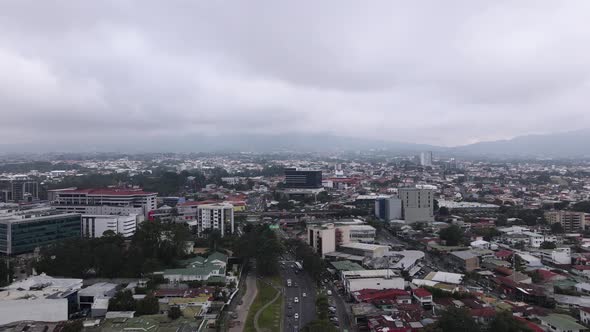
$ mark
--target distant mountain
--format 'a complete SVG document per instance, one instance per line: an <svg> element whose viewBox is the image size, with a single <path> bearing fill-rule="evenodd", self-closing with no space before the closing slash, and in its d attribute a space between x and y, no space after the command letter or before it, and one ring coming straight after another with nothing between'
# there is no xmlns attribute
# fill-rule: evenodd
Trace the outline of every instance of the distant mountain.
<svg viewBox="0 0 590 332"><path fill-rule="evenodd" d="M529 135L516 137L509 140L505 140L482 142L451 148L447 150L448 153L460 155L485 156L538 157L590 157L590 129L584 129L582 130L541 135Z"/></svg>

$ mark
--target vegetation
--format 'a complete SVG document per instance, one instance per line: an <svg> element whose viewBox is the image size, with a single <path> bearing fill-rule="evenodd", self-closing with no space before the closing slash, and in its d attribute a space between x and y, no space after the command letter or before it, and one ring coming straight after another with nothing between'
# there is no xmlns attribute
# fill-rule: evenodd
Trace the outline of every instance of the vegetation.
<svg viewBox="0 0 590 332"><path fill-rule="evenodd" d="M257 273L266 276L277 275L279 270L278 259L284 250L275 232L264 225L257 225L252 227L244 227L244 232L243 236L236 240L234 246L234 252L241 257L245 259L252 258L256 258Z"/></svg>
<svg viewBox="0 0 590 332"><path fill-rule="evenodd" d="M531 330L522 322L518 320L508 311L504 311L497 314L490 324L489 331L500 332L531 332Z"/></svg>
<svg viewBox="0 0 590 332"><path fill-rule="evenodd" d="M152 294L148 294L146 297L138 301L137 300L136 311L136 315L151 315L159 313L159 306L158 299L154 296Z"/></svg>
<svg viewBox="0 0 590 332"><path fill-rule="evenodd" d="M556 248L556 244L553 242L551 242L545 241L541 243L540 248L543 249L554 249Z"/></svg>
<svg viewBox="0 0 590 332"><path fill-rule="evenodd" d="M113 311L135 311L136 307L136 302L131 291L129 290L123 290L116 293L115 296L110 299L109 302L108 310Z"/></svg>
<svg viewBox="0 0 590 332"><path fill-rule="evenodd" d="M10 263L7 257L2 258L4 259L0 259L0 287L6 286L6 285L10 284L11 281L13 277L13 270L12 263Z"/></svg>
<svg viewBox="0 0 590 332"><path fill-rule="evenodd" d="M83 321L79 319L79 320L68 321L62 326L61 331L62 332L79 332L83 330Z"/></svg>
<svg viewBox="0 0 590 332"><path fill-rule="evenodd" d="M459 226L455 225L452 225L440 231L439 235L441 240L444 240L447 246L455 246L459 244L462 240L464 234L462 230Z"/></svg>
<svg viewBox="0 0 590 332"><path fill-rule="evenodd" d="M91 276L111 278L120 277L140 277L144 274L152 272L162 268L175 266L176 261L184 257L185 242L190 240L190 234L186 226L179 224L164 224L157 222L146 222L141 225L129 244L121 235L107 234L101 238L85 239L72 239L43 248L40 254L40 258L34 267L40 272L44 272L50 275L57 275L82 278Z"/></svg>
<svg viewBox="0 0 590 332"><path fill-rule="evenodd" d="M584 212L586 213L590 213L590 201L580 201L582 202L578 202L572 205L571 209L574 211Z"/></svg>
<svg viewBox="0 0 590 332"><path fill-rule="evenodd" d="M556 234L560 234L564 233L564 231L563 226L559 223L554 223L552 224L551 225L551 232Z"/></svg>
<svg viewBox="0 0 590 332"><path fill-rule="evenodd" d="M324 261L320 256L316 255L312 248L308 244L298 240L291 240L287 242L287 246L288 246L295 250L296 259L302 261L303 268L316 281L321 279L323 271L325 271L326 266Z"/></svg>
<svg viewBox="0 0 590 332"><path fill-rule="evenodd" d="M178 306L173 306L169 308L168 313L168 317L173 320L175 320L181 317L182 316L182 312Z"/></svg>
<svg viewBox="0 0 590 332"><path fill-rule="evenodd" d="M470 315L468 310L463 308L458 308L451 306L447 310L443 311L440 318L435 324L435 331L448 332L477 332L481 330L479 326L474 319Z"/></svg>
<svg viewBox="0 0 590 332"><path fill-rule="evenodd" d="M326 320L313 320L305 326L303 327L302 331L307 332L337 332L338 330L335 326L328 321Z"/></svg>
<svg viewBox="0 0 590 332"><path fill-rule="evenodd" d="M257 295L249 309L247 318L245 323L244 330L246 332L255 332L256 330L254 327L254 317L258 310L273 299L276 295L277 291L274 287L260 280L257 280L257 287L258 291Z"/></svg>

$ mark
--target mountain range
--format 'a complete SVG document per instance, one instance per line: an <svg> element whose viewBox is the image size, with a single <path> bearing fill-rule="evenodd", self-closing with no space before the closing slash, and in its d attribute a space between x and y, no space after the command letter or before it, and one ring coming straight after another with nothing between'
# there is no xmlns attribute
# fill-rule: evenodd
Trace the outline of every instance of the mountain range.
<svg viewBox="0 0 590 332"><path fill-rule="evenodd" d="M452 147L445 147L432 145L411 143L316 134L287 133L281 135L239 134L220 136L208 136L198 135L150 138L146 136L134 139L126 138L114 138L102 140L98 144L78 141L58 142L9 144L0 144L0 154L20 152L121 152L128 153L151 152L278 152L286 151L301 152L369 151L376 150L400 154L409 154L430 151L440 155L466 157L493 157L526 158L532 157L579 158L590 157L590 128L576 131L539 135L526 135L507 140L490 141Z"/></svg>

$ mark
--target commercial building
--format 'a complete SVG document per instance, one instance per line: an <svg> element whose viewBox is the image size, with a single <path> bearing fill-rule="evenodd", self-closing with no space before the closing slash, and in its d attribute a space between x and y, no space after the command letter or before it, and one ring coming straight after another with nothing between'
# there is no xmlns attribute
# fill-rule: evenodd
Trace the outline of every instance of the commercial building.
<svg viewBox="0 0 590 332"><path fill-rule="evenodd" d="M566 233L574 233L583 232L586 226L590 221L590 214L582 212L568 211L563 210L561 211L549 211L544 214L545 218L550 224L559 223L563 228Z"/></svg>
<svg viewBox="0 0 590 332"><path fill-rule="evenodd" d="M111 231L124 237L130 237L134 235L138 225L143 219L143 215L131 214L127 215L82 215L82 237L96 238L100 237L107 231Z"/></svg>
<svg viewBox="0 0 590 332"><path fill-rule="evenodd" d="M466 251L455 251L450 253L449 258L454 265L466 272L470 272L476 270L480 268L479 264L479 260L478 256L468 250Z"/></svg>
<svg viewBox="0 0 590 332"><path fill-rule="evenodd" d="M148 217L150 211L156 209L157 205L157 194L137 189L76 189L69 188L48 191L48 198L55 209L60 211L99 215L120 214L141 214Z"/></svg>
<svg viewBox="0 0 590 332"><path fill-rule="evenodd" d="M425 151L427 152L422 152L420 155L420 165L425 167L434 165L433 164L433 155L432 151Z"/></svg>
<svg viewBox="0 0 590 332"><path fill-rule="evenodd" d="M21 253L31 252L37 248L67 239L75 238L79 238L81 234L81 215L74 213L61 213L48 208L43 209L36 209L21 211L16 211L0 214L0 253L8 255L23 254Z"/></svg>
<svg viewBox="0 0 590 332"><path fill-rule="evenodd" d="M208 230L218 230L222 237L227 234L230 234L234 232L234 214L233 205L228 203L216 203L212 204L199 205L197 208L197 219L196 221L197 233L201 235Z"/></svg>
<svg viewBox="0 0 590 332"><path fill-rule="evenodd" d="M11 284L0 290L0 325L6 324L19 321L30 321L53 322L64 321L68 320L69 316L78 310L78 291L82 288L83 279L59 278L55 278L41 274Z"/></svg>
<svg viewBox="0 0 590 332"><path fill-rule="evenodd" d="M322 188L322 172L318 170L300 170L296 168L285 168L284 172L285 174L285 188L311 189Z"/></svg>
<svg viewBox="0 0 590 332"><path fill-rule="evenodd" d="M429 222L434 221L434 190L437 188L433 186L422 185L414 188L399 188L399 196L402 202L402 207L403 219L407 222L411 223L418 222Z"/></svg>
<svg viewBox="0 0 590 332"><path fill-rule="evenodd" d="M175 283L185 281L221 281L221 280L225 281L227 261L228 257L222 253L216 252L210 255L206 258L200 256L189 260L185 261L185 268L169 269L159 273L170 282Z"/></svg>
<svg viewBox="0 0 590 332"><path fill-rule="evenodd" d="M372 243L375 241L376 233L376 229L369 225L352 225L348 226L349 231L349 235L350 241L355 242Z"/></svg>
<svg viewBox="0 0 590 332"><path fill-rule="evenodd" d="M379 219L384 221L397 220L402 219L402 202L400 198L394 197L383 197L379 196L375 201L375 216Z"/></svg>
<svg viewBox="0 0 590 332"><path fill-rule="evenodd" d="M38 182L29 178L26 176L17 176L10 178L4 178L0 179L0 202L30 202L39 199L39 189Z"/></svg>
<svg viewBox="0 0 590 332"><path fill-rule="evenodd" d="M553 243L557 242L557 237L553 235L548 234L544 234L527 231L520 233L528 238L530 247L539 248L543 242L553 242Z"/></svg>
<svg viewBox="0 0 590 332"><path fill-rule="evenodd" d="M352 242L350 243L346 243L339 246L338 251L346 253L352 255L373 258L377 258L386 256L389 252L389 246L371 244L363 243L356 243Z"/></svg>
<svg viewBox="0 0 590 332"><path fill-rule="evenodd" d="M388 269L380 269L376 270L343 271L341 274L342 280L346 290L348 293L358 291L364 289L373 289L377 290L384 289L404 289L405 285L405 281L394 270Z"/></svg>
<svg viewBox="0 0 590 332"><path fill-rule="evenodd" d="M350 242L349 226L343 226L337 227L332 223L325 223L323 224L310 224L307 228L307 242L316 253L324 257L326 253L334 252L337 246Z"/></svg>
<svg viewBox="0 0 590 332"><path fill-rule="evenodd" d="M83 289L78 292L78 300L79 308L89 310L91 317L101 317L105 316L108 309L108 305L110 298L114 297L117 292L118 284L104 282L100 282Z"/></svg>

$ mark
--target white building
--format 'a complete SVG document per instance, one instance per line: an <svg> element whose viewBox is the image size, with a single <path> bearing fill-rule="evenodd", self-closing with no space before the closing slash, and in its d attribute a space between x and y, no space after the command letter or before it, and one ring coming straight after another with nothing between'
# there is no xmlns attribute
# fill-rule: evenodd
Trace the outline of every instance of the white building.
<svg viewBox="0 0 590 332"><path fill-rule="evenodd" d="M490 242L486 241L481 238L477 238L477 240L470 243L470 246L473 248L478 248L490 250Z"/></svg>
<svg viewBox="0 0 590 332"><path fill-rule="evenodd" d="M557 237L553 235L547 234L548 235L533 232L529 232L525 231L520 234L527 236L529 239L529 245L534 248L539 248L543 242L553 242L553 243L557 242Z"/></svg>
<svg viewBox="0 0 590 332"><path fill-rule="evenodd" d="M156 209L157 205L157 194L143 191L138 189L75 189L70 188L64 189L48 190L48 197L53 207L58 211L75 212L85 214L107 215L110 214L142 214L147 218L150 211Z"/></svg>
<svg viewBox="0 0 590 332"><path fill-rule="evenodd" d="M433 164L433 155L432 151L425 151L427 152L422 152L420 155L420 165L423 166L432 166Z"/></svg>
<svg viewBox="0 0 590 332"><path fill-rule="evenodd" d="M82 236L85 237L95 238L102 237L103 233L107 231L111 231L124 237L130 237L134 235L138 226L143 220L143 215L130 214L128 215L82 215Z"/></svg>
<svg viewBox="0 0 590 332"><path fill-rule="evenodd" d="M350 242L349 226L341 226L337 227L332 223L325 223L323 224L311 224L307 226L307 242L315 252L323 257L328 253L336 251L337 245L341 245Z"/></svg>
<svg viewBox="0 0 590 332"><path fill-rule="evenodd" d="M352 292L364 289L405 289L405 281L394 270L388 269L380 269L378 270L343 271L342 271L341 276L347 292Z"/></svg>
<svg viewBox="0 0 590 332"><path fill-rule="evenodd" d="M545 250L541 250L537 253L540 253L542 261L546 261L554 264L563 265L570 265L572 261L571 254L571 250L568 246L563 248L549 249Z"/></svg>
<svg viewBox="0 0 590 332"><path fill-rule="evenodd" d="M57 278L50 277L43 274L37 276L33 276L21 281L13 283L3 288L0 292L0 325L6 324L18 321L34 321L55 322L68 320L69 314L74 313L69 311L68 302L75 303L77 299L77 292L82 286L83 279Z"/></svg>
<svg viewBox="0 0 590 332"><path fill-rule="evenodd" d="M105 315L108 309L108 305L109 299L113 297L117 292L118 284L101 282L80 290L78 293L78 302L80 309L90 309L91 317L101 317Z"/></svg>
<svg viewBox="0 0 590 332"><path fill-rule="evenodd" d="M232 204L226 203L215 203L213 204L199 205L197 209L197 231L200 236L205 230L218 230L222 237L226 234L234 232L234 208Z"/></svg>
<svg viewBox="0 0 590 332"><path fill-rule="evenodd" d="M422 186L417 186L414 188L399 188L399 195L402 202L402 211L404 220L409 223L420 222L429 222L434 221L434 189L437 187L424 185Z"/></svg>

